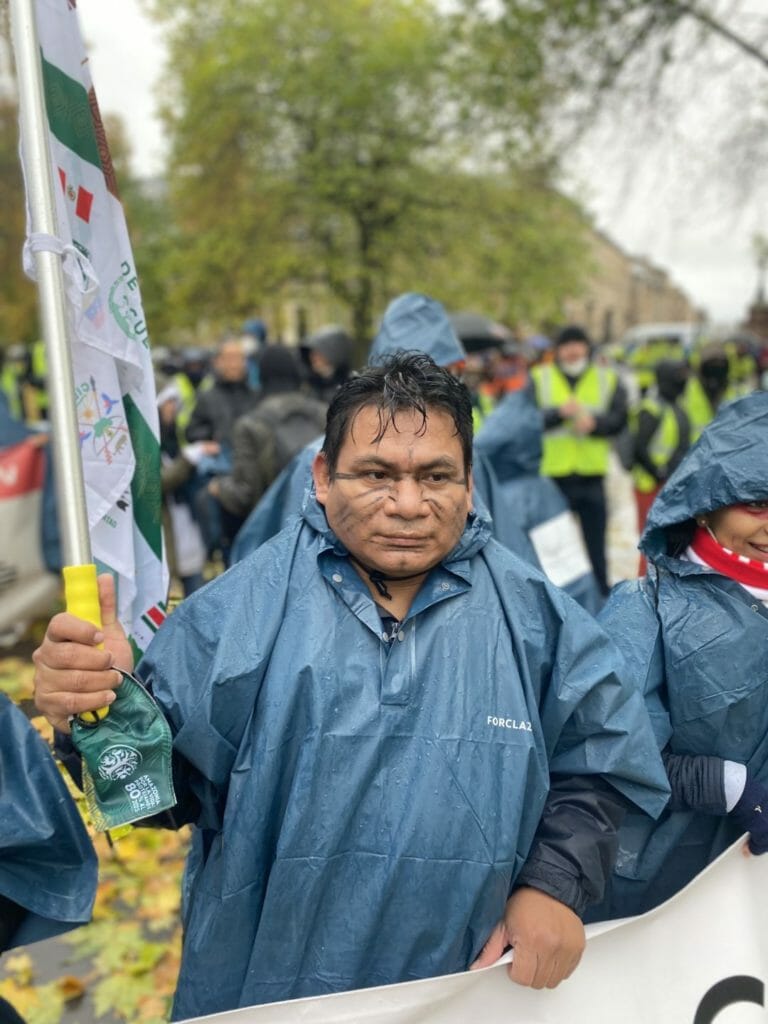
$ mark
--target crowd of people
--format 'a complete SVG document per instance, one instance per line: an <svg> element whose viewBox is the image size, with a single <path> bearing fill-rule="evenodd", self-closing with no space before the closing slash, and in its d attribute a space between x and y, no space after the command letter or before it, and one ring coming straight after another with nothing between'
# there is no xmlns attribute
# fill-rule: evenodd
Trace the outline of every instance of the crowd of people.
<svg viewBox="0 0 768 1024"><path fill-rule="evenodd" d="M461 313L446 321L458 347L452 365L471 390L475 436L494 481L481 489L494 519L522 521L527 534L541 523L530 521L544 481L552 480L548 507L570 508L579 526L570 550L585 548L598 596L585 604L594 611L611 589L606 552L607 503L605 482L614 452L633 479L639 534L659 490L721 405L761 387L766 350L736 334L732 342L699 342L689 351L675 338L650 338L642 347L624 351L616 345L595 345L586 330L576 324L520 343L509 330L496 324L480 343ZM158 348L154 354L161 433L166 547L174 577L185 597L232 561L232 550L250 550L251 542L237 542L238 535L280 473L306 444L323 433L326 407L339 386L356 372L353 339L343 327L329 324L307 335L297 347L270 340L265 321L253 317L213 348ZM38 346L9 348L1 373L7 413L18 420L45 422L45 352ZM490 493L511 477L517 480L514 497L499 506ZM370 350L396 351L397 340L386 342L386 317ZM548 573L550 556L539 532L535 535L543 549L532 554ZM531 556L531 546L519 537L506 545ZM472 336L469 354L462 346L464 329ZM641 552L637 572L645 572L645 557ZM503 543L506 526L496 523ZM295 495L289 511L299 511Z"/></svg>
<svg viewBox="0 0 768 1024"><path fill-rule="evenodd" d="M173 1016L180 1019L260 1003L440 975L492 963L511 945L510 978L536 988L555 987L576 968L584 947L583 922L643 913L672 895L744 832L751 854L768 851L768 702L762 692L768 607L768 394L759 388L758 362L718 344L679 353L668 345L650 371L609 357L579 325L566 325L544 346L503 341L486 357L466 352L454 322L436 300L412 292L394 299L382 317L365 366L354 366L352 340L340 327L324 327L297 349L269 341L261 320L219 345L209 362L200 351L160 354L156 372L169 548L184 595L139 663L116 617L112 580L100 579L101 629L65 613L54 616L34 657L37 707L55 727L58 756L77 774L78 753L69 735L72 718L119 701L122 678L131 674L151 692L172 733L176 808L149 824L195 827L185 883L185 940ZM637 577L608 590L605 479L618 458L634 479L643 560ZM2 941L18 946L27 918L46 914L0 857L0 898L14 915ZM79 883L91 864L75 826L52 823L45 841ZM68 916L52 901L46 913L59 931L84 920L82 900Z"/></svg>

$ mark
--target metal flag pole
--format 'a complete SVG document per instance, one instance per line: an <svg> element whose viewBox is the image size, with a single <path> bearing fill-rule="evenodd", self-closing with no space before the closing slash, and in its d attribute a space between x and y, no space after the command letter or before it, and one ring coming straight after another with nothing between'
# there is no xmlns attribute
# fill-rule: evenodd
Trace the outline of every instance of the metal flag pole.
<svg viewBox="0 0 768 1024"><path fill-rule="evenodd" d="M61 251L56 251L54 241L59 238L39 44L34 12L34 0L10 0L11 33L15 58L19 96L21 137L32 235L52 241L34 247L41 326L48 367L47 383L52 437L52 451L58 509L58 519L65 567L63 571L68 610L96 624L101 625L95 567L92 560L74 393L66 298Z"/></svg>
<svg viewBox="0 0 768 1024"><path fill-rule="evenodd" d="M19 86L22 153L30 217L27 244L35 255L42 328L48 362L48 381L60 527L66 564L63 570L67 611L100 627L101 617L95 566L92 559L73 379L72 341L77 343L65 283L70 281L69 269L57 222L48 115L44 89L42 60L36 14L53 11L53 0L10 0L12 32ZM126 675L117 689L110 714L107 707L85 711L71 719L73 743L82 757L83 790L93 825L101 832L119 828L175 805L171 763L172 742L170 728L155 702L137 681ZM39 22L44 39L51 23ZM74 0L67 10L74 13Z"/></svg>

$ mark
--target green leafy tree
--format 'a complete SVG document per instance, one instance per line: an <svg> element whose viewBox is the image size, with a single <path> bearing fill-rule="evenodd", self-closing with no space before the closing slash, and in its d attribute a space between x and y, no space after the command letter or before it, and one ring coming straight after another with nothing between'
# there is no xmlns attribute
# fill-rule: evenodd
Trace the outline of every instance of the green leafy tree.
<svg viewBox="0 0 768 1024"><path fill-rule="evenodd" d="M466 292L488 292L487 267L496 269L495 289L503 291L509 271L524 261L532 221L556 210L547 191L550 175L541 116L551 96L541 79L542 65L537 59L488 59L487 22L448 15L426 0L211 0L179 5L155 0L153 10L169 26L170 58L164 114L171 140L170 201L180 243L165 263L171 306L192 323L201 316L239 317L284 288L325 288L346 310L363 354L374 316L392 292L428 280L450 294L459 259ZM535 187L526 187L520 168L536 165L539 175ZM551 306L562 284L553 274L544 305ZM573 218L566 218L560 233L570 225L573 248L580 244ZM547 234L533 240L539 266ZM547 249L553 266L557 264L557 243ZM438 265L446 276L435 282Z"/></svg>
<svg viewBox="0 0 768 1024"><path fill-rule="evenodd" d="M561 316L564 297L580 293L588 282L591 269L587 256L589 224L579 208L533 173L515 175L458 175L452 184L458 201L443 216L440 232L433 233L431 242L396 259L388 280L389 292L416 288L438 297L452 309L475 309L505 324L557 322Z"/></svg>
<svg viewBox="0 0 768 1024"><path fill-rule="evenodd" d="M10 98L0 99L0 348L19 342L31 342L36 337L37 323L37 300L35 286L25 275L22 266L22 250L26 235L24 190L18 151L18 111L15 101Z"/></svg>

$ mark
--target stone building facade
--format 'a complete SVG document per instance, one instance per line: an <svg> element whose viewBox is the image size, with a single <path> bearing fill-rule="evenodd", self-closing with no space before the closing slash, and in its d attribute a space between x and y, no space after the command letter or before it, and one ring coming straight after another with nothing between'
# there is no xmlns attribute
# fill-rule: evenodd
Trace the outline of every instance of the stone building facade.
<svg viewBox="0 0 768 1024"><path fill-rule="evenodd" d="M583 324L597 342L606 342L618 340L628 328L643 323L702 322L706 315L694 305L682 289L672 280L667 272L644 258L629 255L601 231L591 230L589 240L591 268L583 296L567 300L564 306L564 320Z"/></svg>

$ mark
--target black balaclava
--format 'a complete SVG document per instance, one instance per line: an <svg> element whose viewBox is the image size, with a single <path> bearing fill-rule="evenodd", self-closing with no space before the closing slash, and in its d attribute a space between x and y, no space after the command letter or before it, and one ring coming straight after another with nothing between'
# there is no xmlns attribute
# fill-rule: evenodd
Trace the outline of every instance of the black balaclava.
<svg viewBox="0 0 768 1024"><path fill-rule="evenodd" d="M717 398L723 394L727 386L728 380L729 366L727 356L718 355L709 358L700 364L700 380L703 388L709 398Z"/></svg>
<svg viewBox="0 0 768 1024"><path fill-rule="evenodd" d="M656 368L656 375L657 389L661 398L670 403L674 403L682 394L685 388L688 374L687 367L684 362L670 360L666 360L659 363Z"/></svg>

